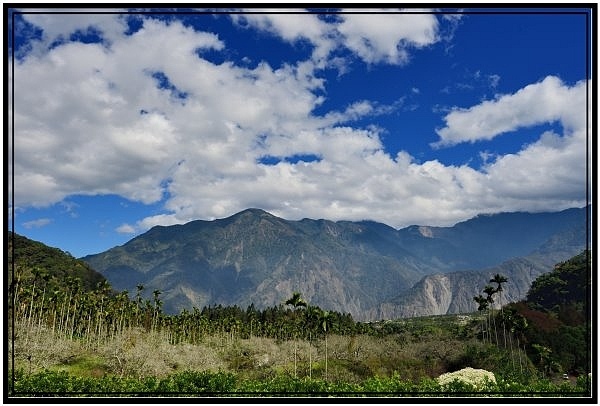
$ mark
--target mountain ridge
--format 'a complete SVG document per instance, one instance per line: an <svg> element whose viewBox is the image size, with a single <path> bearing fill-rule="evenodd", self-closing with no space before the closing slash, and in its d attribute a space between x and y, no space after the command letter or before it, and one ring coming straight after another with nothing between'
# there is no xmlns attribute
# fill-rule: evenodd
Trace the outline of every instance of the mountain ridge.
<svg viewBox="0 0 600 406"><path fill-rule="evenodd" d="M586 228L585 208L551 213L507 213L478 217L450 227L411 226L400 229L369 220L355 222L318 219L284 220L261 209L250 208L223 219L211 220L195 220L185 224L172 226L156 226L125 244L82 259L105 276L115 288L132 292L137 284L143 284L147 291L162 290L165 310L172 312L214 304L229 304L269 306L278 304L294 291L300 291L307 300L324 308L351 313L357 319L361 319L402 314L397 308L399 297L429 275L490 268L508 260L525 256L546 243L551 236L559 234L572 227ZM574 249L582 248L585 244L578 235L573 241ZM391 311L381 311L386 304Z"/></svg>

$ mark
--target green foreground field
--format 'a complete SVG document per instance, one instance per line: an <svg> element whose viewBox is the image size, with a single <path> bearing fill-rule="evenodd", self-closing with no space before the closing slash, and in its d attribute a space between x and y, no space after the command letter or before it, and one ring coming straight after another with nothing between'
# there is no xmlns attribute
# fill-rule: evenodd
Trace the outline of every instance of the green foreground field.
<svg viewBox="0 0 600 406"><path fill-rule="evenodd" d="M296 378L286 375L280 375L267 380L243 379L232 373L186 371L172 374L165 377L125 378L112 375L97 378L72 375L64 371L60 372L45 371L29 375L19 372L15 373L12 390L16 396L137 396L158 397L181 396L204 397L267 397L304 396L377 397L381 396L394 397L551 397L590 397L590 382L584 378L579 378L576 385L568 383L556 384L544 379L528 385L513 381L499 380L479 388L458 381L442 386L434 379L423 379L416 383L405 381L397 374L387 378L378 377L370 378L360 383L351 383L311 378Z"/></svg>

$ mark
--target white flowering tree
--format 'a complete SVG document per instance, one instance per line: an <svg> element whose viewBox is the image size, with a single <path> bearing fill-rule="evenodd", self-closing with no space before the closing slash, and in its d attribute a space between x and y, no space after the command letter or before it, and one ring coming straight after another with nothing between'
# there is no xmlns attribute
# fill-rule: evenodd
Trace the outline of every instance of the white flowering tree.
<svg viewBox="0 0 600 406"><path fill-rule="evenodd" d="M477 391L484 389L489 383L496 383L495 375L491 372L483 369L476 369L469 367L457 371L447 373L440 375L437 379L437 381L442 387L446 387L457 381L463 383L470 385Z"/></svg>

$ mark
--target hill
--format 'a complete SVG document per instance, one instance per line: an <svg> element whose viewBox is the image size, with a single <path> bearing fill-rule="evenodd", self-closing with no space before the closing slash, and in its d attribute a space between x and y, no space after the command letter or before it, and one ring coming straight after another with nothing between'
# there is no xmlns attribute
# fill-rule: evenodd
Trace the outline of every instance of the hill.
<svg viewBox="0 0 600 406"><path fill-rule="evenodd" d="M9 231L8 235L7 260L7 268L9 284L13 282L13 277L17 278L21 284L29 284L35 279L39 287L48 285L58 289L64 288L71 283L78 284L85 291L90 291L96 288L98 284L107 282L105 277L91 268L87 263L74 257L58 248L54 248Z"/></svg>
<svg viewBox="0 0 600 406"><path fill-rule="evenodd" d="M545 374L556 372L560 373L565 372L576 375L587 373L591 370L592 341L590 340L593 323L592 271L592 252L584 251L579 254L563 262L557 264L552 270L537 277L533 282L524 300L508 305L505 310L505 314L512 315L509 319L523 318L524 322L520 323L522 327L519 331L521 341L527 345L527 351L529 356Z"/></svg>
<svg viewBox="0 0 600 406"><path fill-rule="evenodd" d="M554 213L507 213L479 216L451 227L414 226L399 230L380 223L369 221L354 222L305 219L294 222L279 218L259 209L248 209L227 218L210 221L193 221L186 224L166 227L158 226L124 244L102 253L83 258L90 266L104 275L116 289L134 292L138 284L144 285L146 293L157 289L161 291L165 311L172 313L213 304L266 307L275 305L294 291L300 291L306 299L318 306L352 314L355 319L366 320L381 316L381 304L393 301L428 275L494 267L518 257L533 253L553 240L569 240L568 249L561 251L553 261L567 259L585 247L586 209L572 209ZM514 279L514 298L523 297L535 275ZM549 260L537 263L535 274L550 270L554 263ZM469 287L464 291L481 290L477 279L466 278ZM400 316L392 311L385 314L391 318ZM425 309L421 314L433 314L430 309ZM515 275L523 271L516 268Z"/></svg>

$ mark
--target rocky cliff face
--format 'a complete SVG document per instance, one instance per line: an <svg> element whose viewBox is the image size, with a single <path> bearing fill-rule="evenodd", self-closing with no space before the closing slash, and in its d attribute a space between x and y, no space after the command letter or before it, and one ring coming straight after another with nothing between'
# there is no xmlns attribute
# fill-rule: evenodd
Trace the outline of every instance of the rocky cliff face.
<svg viewBox="0 0 600 406"><path fill-rule="evenodd" d="M576 227L551 236L547 241L529 255L524 257L516 258L506 261L497 266L477 271L467 271L428 275L415 284L412 288L402 293L393 299L382 303L367 313L370 319L391 319L416 316L466 313L476 311L478 307L472 297L482 294L483 288L487 285L497 286L489 281L496 273L508 277L508 282L504 285L502 294L496 297L496 302L492 305L496 308L507 303L524 299L533 280L543 273L550 272L556 264L580 253L586 246L582 243L586 240L585 229Z"/></svg>
<svg viewBox="0 0 600 406"><path fill-rule="evenodd" d="M565 237L569 230L585 230L586 222L585 209L575 209L557 213L510 213L481 217L446 228L418 226L397 230L383 224L370 221L354 222L304 219L299 221L288 221L257 209L249 209L228 218L211 221L194 221L184 225L157 227L119 247L83 259L106 277L116 289L134 292L140 283L149 297L155 288L161 291L165 311L175 313L187 309L215 304L265 307L280 304L295 291L300 291L305 299L320 307L350 313L358 320L462 312L472 308L472 298L488 280L487 273L496 272L494 266L501 264L498 272L507 275L515 285L507 294L507 298L525 294L534 276L550 269L555 262L566 259L584 248L585 232ZM556 256L535 260L529 258L509 266L510 259L531 253L545 245ZM484 270L468 274L460 270Z"/></svg>

